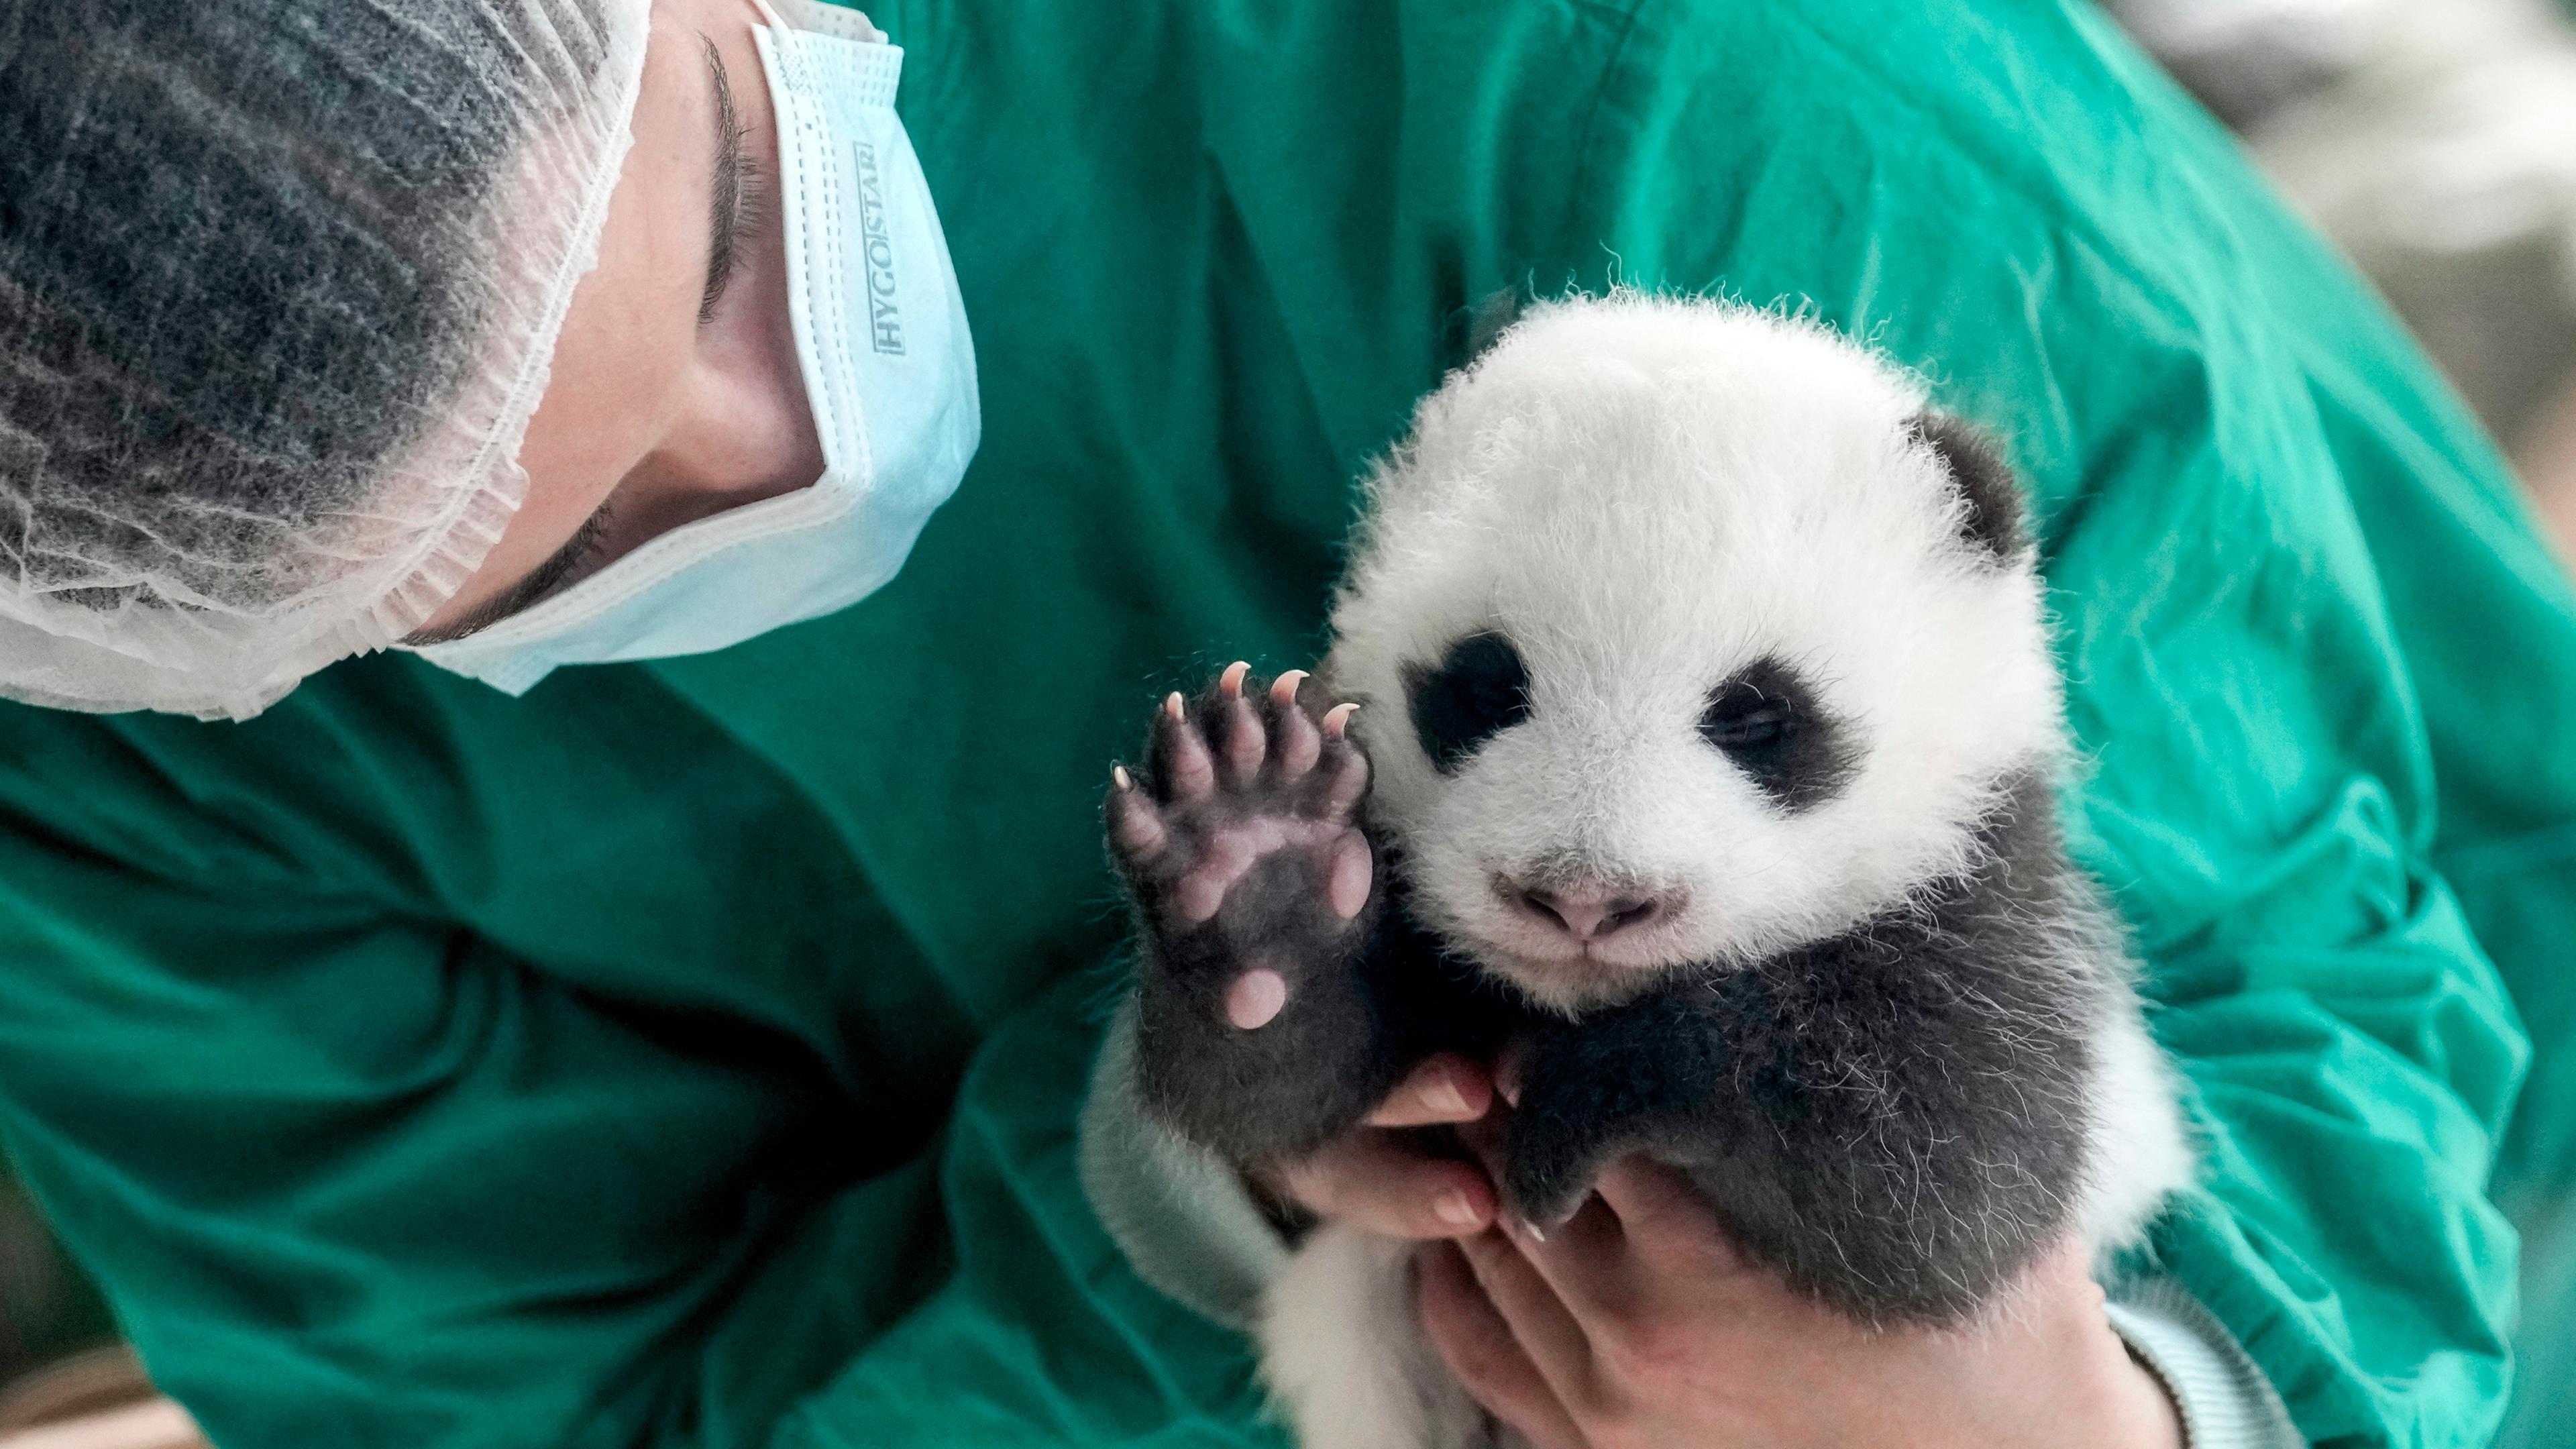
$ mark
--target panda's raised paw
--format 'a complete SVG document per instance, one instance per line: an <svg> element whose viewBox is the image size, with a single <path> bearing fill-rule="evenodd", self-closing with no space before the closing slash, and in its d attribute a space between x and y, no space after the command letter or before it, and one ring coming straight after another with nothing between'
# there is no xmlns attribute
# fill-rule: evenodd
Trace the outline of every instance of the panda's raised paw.
<svg viewBox="0 0 2576 1449"><path fill-rule="evenodd" d="M1357 920L1370 899L1375 870L1370 847L1356 820L1368 780L1368 761L1346 732L1353 705L1324 701L1304 671L1289 671L1266 683L1253 680L1247 664L1236 663L1193 703L1176 692L1156 711L1147 770L1115 769L1106 809L1111 847L1152 928L1170 936L1228 924L1220 916L1268 916L1321 905L1340 924Z"/></svg>

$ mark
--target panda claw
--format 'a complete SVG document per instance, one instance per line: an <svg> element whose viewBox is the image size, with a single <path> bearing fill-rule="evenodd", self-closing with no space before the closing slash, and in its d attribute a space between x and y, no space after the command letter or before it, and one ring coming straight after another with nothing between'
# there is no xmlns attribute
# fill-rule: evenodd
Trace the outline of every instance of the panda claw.
<svg viewBox="0 0 2576 1449"><path fill-rule="evenodd" d="M1189 953L1223 952L1247 929L1267 940L1314 930L1319 952L1343 951L1352 928L1367 915L1376 890L1376 864L1370 841L1356 823L1356 805L1366 789L1369 765L1358 743L1343 734L1353 706L1309 707L1298 696L1311 675L1302 669L1261 681L1239 662L1225 669L1207 692L1193 699L1169 694L1154 713L1149 769L1115 765L1104 813L1108 845L1150 929L1170 950ZM1257 1030L1277 1008L1266 979L1253 983L1236 1029ZM1302 861L1292 874L1261 874L1258 888L1235 899L1268 859L1282 854Z"/></svg>
<svg viewBox="0 0 2576 1449"><path fill-rule="evenodd" d="M1248 783L1258 774L1267 753L1266 733L1256 711L1242 698L1239 677L1232 692L1228 693L1222 706L1225 734L1221 747L1233 782L1238 785Z"/></svg>
<svg viewBox="0 0 2576 1449"><path fill-rule="evenodd" d="M1157 719L1154 740L1157 757L1156 780L1163 788L1165 801L1188 801L1202 798L1214 791L1216 784L1214 763L1201 731L1180 706L1180 695L1174 693Z"/></svg>
<svg viewBox="0 0 2576 1449"><path fill-rule="evenodd" d="M1140 860L1156 854L1167 838L1167 832L1151 801L1123 766L1113 768L1114 788L1108 808L1113 840L1127 856Z"/></svg>
<svg viewBox="0 0 2576 1449"><path fill-rule="evenodd" d="M1278 704L1276 716L1278 774L1283 782L1295 782L1312 770L1321 756L1324 741L1314 721L1303 708L1294 702L1293 687L1289 697L1283 700L1275 687L1271 698Z"/></svg>
<svg viewBox="0 0 2576 1449"><path fill-rule="evenodd" d="M1333 737L1327 769L1318 798L1318 809L1325 818L1340 821L1348 821L1366 790L1370 770L1366 756L1339 737Z"/></svg>

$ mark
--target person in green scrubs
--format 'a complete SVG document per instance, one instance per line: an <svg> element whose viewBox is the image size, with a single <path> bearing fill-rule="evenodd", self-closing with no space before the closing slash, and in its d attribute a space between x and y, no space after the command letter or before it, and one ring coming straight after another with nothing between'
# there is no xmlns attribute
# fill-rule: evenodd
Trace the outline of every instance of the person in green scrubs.
<svg viewBox="0 0 2576 1449"><path fill-rule="evenodd" d="M226 1445L1277 1445L1229 1315L1277 1245L1209 1214L1085 1093L1122 985L1097 791L1159 692L1238 655L1281 668L1311 656L1359 471L1464 350L1484 298L1625 284L1801 306L1928 374L1947 405L2006 436L2033 494L2086 770L2063 800L2071 839L2129 919L2205 1165L2073 1344L2125 1343L2092 1421L1975 1420L1955 1374L1909 1402L1908 1439L2479 1444L2506 1410L2519 1224L2541 1263L2571 1260L2562 1185L2576 1170L2576 744L2576 604L2481 437L2374 302L2266 197L2225 140L2087 7L2044 3L1003 3L764 10L739 1L73 4L0 6L0 1049L0 1141L164 1384ZM1522 1380L1488 1399L1549 1443L1729 1442L1788 1423L1712 1423L1665 1378L1627 1405ZM1505 1343L1545 1379L1567 1348Z"/></svg>

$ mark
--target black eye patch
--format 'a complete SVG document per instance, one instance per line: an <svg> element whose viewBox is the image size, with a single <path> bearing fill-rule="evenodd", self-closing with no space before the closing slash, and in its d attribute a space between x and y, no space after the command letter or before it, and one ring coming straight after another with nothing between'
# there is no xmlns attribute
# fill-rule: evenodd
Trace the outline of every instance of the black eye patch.
<svg viewBox="0 0 2576 1449"><path fill-rule="evenodd" d="M1504 635L1488 632L1469 636L1455 643L1435 669L1416 666L1405 672L1412 718L1421 746L1439 771L1453 774L1465 757L1491 736L1527 718L1530 712L1528 672L1520 654Z"/></svg>
<svg viewBox="0 0 2576 1449"><path fill-rule="evenodd" d="M1814 691L1787 664L1766 656L1710 691L1699 724L1700 733L1778 804L1792 811L1806 809L1832 797L1847 783L1858 765L1840 725L1823 710Z"/></svg>

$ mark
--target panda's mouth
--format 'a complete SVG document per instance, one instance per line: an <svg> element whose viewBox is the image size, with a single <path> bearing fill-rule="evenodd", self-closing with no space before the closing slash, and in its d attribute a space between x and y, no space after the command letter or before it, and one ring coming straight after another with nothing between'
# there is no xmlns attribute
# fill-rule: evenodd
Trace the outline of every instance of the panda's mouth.
<svg viewBox="0 0 2576 1449"><path fill-rule="evenodd" d="M1544 1003L1567 1009L1594 1006L1633 994L1690 957L1688 894L1674 887L1657 888L1585 877L1528 877L1497 871L1488 873L1488 899L1458 923L1486 964Z"/></svg>
<svg viewBox="0 0 2576 1449"><path fill-rule="evenodd" d="M1641 940L1615 943L1567 943L1531 938L1533 933L1509 929L1476 933L1484 953L1547 971L1582 971L1592 973L1629 973L1658 971L1678 963L1674 952Z"/></svg>
<svg viewBox="0 0 2576 1449"><path fill-rule="evenodd" d="M1482 938L1475 940L1473 954L1486 969L1515 986L1535 1005L1572 1016L1621 1004L1657 986L1677 966L1678 958L1662 957L1652 960L1628 959L1626 952L1615 958L1599 949L1544 954L1513 948Z"/></svg>

